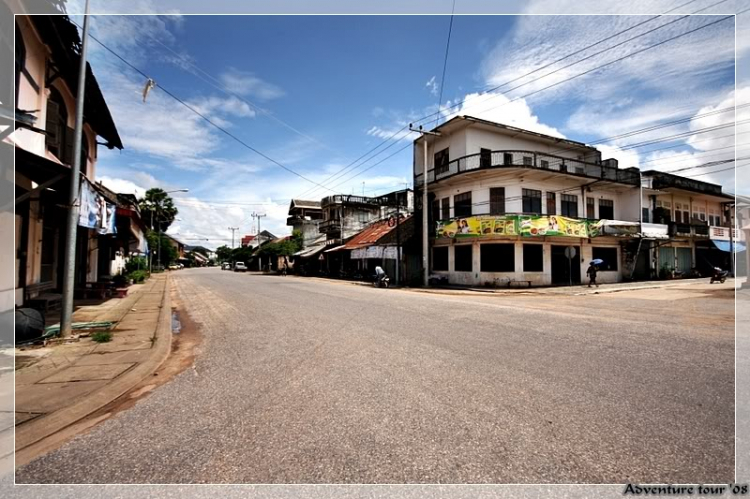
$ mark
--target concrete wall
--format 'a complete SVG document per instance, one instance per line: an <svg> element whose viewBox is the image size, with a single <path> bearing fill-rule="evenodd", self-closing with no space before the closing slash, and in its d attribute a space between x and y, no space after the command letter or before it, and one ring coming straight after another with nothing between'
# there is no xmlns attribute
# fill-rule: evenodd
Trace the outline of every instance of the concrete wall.
<svg viewBox="0 0 750 499"><path fill-rule="evenodd" d="M578 199L578 218L586 218L586 197L595 198L595 218L599 218L599 199L606 199L614 201L614 220L638 221L637 187L624 186L620 192L598 189L593 185L590 192L581 193L581 186L591 181L570 176L547 180L532 180L529 175L514 177L509 176L508 171L491 170L460 183L456 181L451 182L452 186L442 186L438 183L431 186L431 191L439 201L446 197L450 198L450 217L454 216L453 197L458 194L472 191L472 214L488 214L490 207L489 203L490 187L504 187L506 199L505 209L507 213L522 213L522 189L542 190L542 213L547 214L546 198L547 192L556 192L556 213L561 214L561 194L577 195ZM634 210L631 206L633 202L637 203ZM532 174L538 175L539 171Z"/></svg>
<svg viewBox="0 0 750 499"><path fill-rule="evenodd" d="M592 258L592 251L594 247L617 248L618 271L599 271L596 282L603 283L611 283L623 281L624 269L621 247L618 240L611 238L601 238L594 243L590 243L583 240L571 238L549 238L545 241L531 238L492 238L487 240L468 242L462 242L453 244L449 241L437 241L433 247L448 247L449 271L431 271L430 275L447 276L451 284L477 286L482 286L497 280L500 286L509 280L531 281L533 286L544 286L552 284L552 246L579 246L581 251L574 260L573 265L580 265L581 283L587 283L586 271ZM514 272L481 272L481 244L506 243L514 245ZM523 266L523 244L539 244L543 246L543 272L525 272ZM473 246L473 268L471 272L455 272L455 247L466 244ZM431 255L430 262L434 261Z"/></svg>

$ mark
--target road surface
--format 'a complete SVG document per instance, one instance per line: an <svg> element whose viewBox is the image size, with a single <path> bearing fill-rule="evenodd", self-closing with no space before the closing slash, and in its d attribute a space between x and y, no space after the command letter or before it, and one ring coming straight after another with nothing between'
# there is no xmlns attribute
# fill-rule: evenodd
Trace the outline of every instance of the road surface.
<svg viewBox="0 0 750 499"><path fill-rule="evenodd" d="M135 405L17 471L17 483L411 483L422 482L465 483L620 483L624 482L731 483L734 477L734 303L731 290L699 286L584 296L450 296L391 289L379 289L326 280L241 274L213 269L189 269L173 273L175 296L203 335L194 365Z"/></svg>

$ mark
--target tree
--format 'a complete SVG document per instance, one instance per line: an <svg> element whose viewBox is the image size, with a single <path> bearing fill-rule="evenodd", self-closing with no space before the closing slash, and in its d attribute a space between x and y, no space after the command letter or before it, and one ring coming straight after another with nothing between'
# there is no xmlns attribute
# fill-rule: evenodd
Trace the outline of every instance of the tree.
<svg viewBox="0 0 750 499"><path fill-rule="evenodd" d="M150 251L153 253L152 261L155 267L157 261L160 261L162 265L168 265L177 261L179 255L177 249L172 244L169 238L165 235L149 231L146 236ZM161 242L159 246L159 236L161 236ZM160 256L156 252L160 250Z"/></svg>
<svg viewBox="0 0 750 499"><path fill-rule="evenodd" d="M177 208L173 205L173 200L163 189L157 188L152 188L147 191L142 199L138 201L142 219L151 228L156 231L165 232L173 222L178 212Z"/></svg>
<svg viewBox="0 0 750 499"><path fill-rule="evenodd" d="M231 260L232 256L232 249L226 245L222 245L216 249L216 255L219 262L227 262Z"/></svg>

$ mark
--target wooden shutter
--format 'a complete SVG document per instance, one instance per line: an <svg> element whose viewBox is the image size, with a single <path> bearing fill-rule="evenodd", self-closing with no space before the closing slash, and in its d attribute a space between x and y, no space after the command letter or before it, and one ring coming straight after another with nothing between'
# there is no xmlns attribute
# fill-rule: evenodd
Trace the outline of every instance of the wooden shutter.
<svg viewBox="0 0 750 499"><path fill-rule="evenodd" d="M75 133L73 129L68 127L64 127L65 133L64 144L64 148L62 161L64 164L71 165L73 164L73 150Z"/></svg>
<svg viewBox="0 0 750 499"><path fill-rule="evenodd" d="M59 148L61 139L60 134L60 124L59 105L51 100L47 100L46 120L45 131L47 132L46 137L46 144L48 148Z"/></svg>

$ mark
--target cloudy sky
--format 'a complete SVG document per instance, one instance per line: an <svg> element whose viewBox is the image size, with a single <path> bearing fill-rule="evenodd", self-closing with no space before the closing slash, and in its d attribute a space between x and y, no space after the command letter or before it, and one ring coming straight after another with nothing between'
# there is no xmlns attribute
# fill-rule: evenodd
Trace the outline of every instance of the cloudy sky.
<svg viewBox="0 0 750 499"><path fill-rule="evenodd" d="M444 85L440 85L450 16L371 16L365 17L93 16L92 34L158 84L143 103L144 77L95 42L91 44L91 61L126 147L122 152L100 148L97 177L117 191L142 193L146 188L191 189L188 194L174 194L181 215L170 231L187 243L214 247L230 242L229 226L240 227L240 234L254 233L252 213L266 214L262 227L280 236L289 232L285 222L290 197L319 198L334 192L377 194L411 185L412 135L396 132L410 122L433 126L442 92L441 121L455 114L470 115L598 145L606 157L618 157L621 166L673 171L735 190L733 164L701 165L734 157L734 134L735 102L750 102L750 87L735 87L735 19L720 21L720 5L693 16L455 16ZM696 12L716 0L695 0L677 12ZM750 152L750 139L737 135L737 158ZM736 109L737 121L750 119L750 106ZM530 12L545 12L543 3L529 3ZM745 57L749 47L739 43L736 56ZM192 110L167 95L162 88L183 100ZM663 12L688 1L666 3ZM356 162L363 154L380 144L380 148Z"/></svg>

